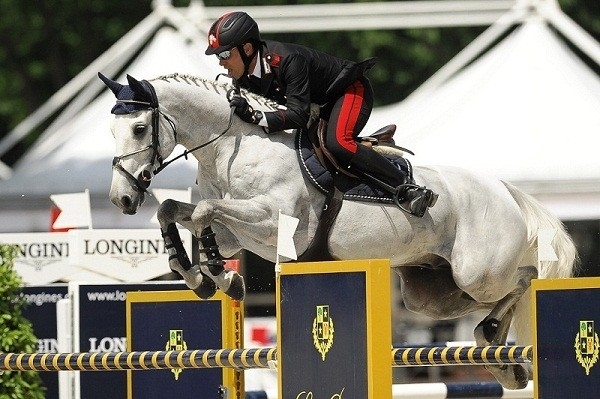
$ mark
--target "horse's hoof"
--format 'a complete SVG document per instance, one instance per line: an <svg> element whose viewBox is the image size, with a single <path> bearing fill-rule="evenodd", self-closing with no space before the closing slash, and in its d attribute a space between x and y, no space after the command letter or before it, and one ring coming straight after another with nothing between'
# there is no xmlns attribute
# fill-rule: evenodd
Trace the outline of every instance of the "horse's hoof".
<svg viewBox="0 0 600 399"><path fill-rule="evenodd" d="M245 296L245 283L243 277L237 273L231 277L231 283L228 289L224 291L226 295L230 296L232 299L240 301L244 300Z"/></svg>
<svg viewBox="0 0 600 399"><path fill-rule="evenodd" d="M498 320L491 318L486 318L479 323L475 328L474 333L477 345L483 346L492 345L496 341L500 322Z"/></svg>
<svg viewBox="0 0 600 399"><path fill-rule="evenodd" d="M206 278L198 265L191 266L187 270L182 267L178 262L174 264L170 264L170 269L174 272L180 275L184 280L187 287L193 290L195 290L199 288L205 280L211 280Z"/></svg>
<svg viewBox="0 0 600 399"><path fill-rule="evenodd" d="M193 292L201 299L209 299L213 297L216 293L217 287L214 281L207 276L203 276L202 282L200 284L197 288L193 289Z"/></svg>
<svg viewBox="0 0 600 399"><path fill-rule="evenodd" d="M522 365L509 365L495 366L487 365L485 367L497 380L505 389L517 390L526 388L529 380L529 373Z"/></svg>
<svg viewBox="0 0 600 399"><path fill-rule="evenodd" d="M243 300L245 296L245 285L243 277L235 271L230 269L223 270L217 275L211 274L209 267L205 264L200 266L202 272L216 283L217 287L234 300Z"/></svg>

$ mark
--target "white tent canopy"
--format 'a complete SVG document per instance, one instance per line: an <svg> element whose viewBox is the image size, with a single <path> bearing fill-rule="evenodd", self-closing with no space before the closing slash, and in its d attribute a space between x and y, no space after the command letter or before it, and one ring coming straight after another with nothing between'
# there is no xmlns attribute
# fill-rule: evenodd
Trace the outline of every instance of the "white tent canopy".
<svg viewBox="0 0 600 399"><path fill-rule="evenodd" d="M519 27L507 38L476 62L425 98L421 97L377 110L373 118L396 120L402 144L418 152L418 162L453 164L494 174L513 181L527 180L550 181L600 178L596 145L600 122L600 78L577 58L570 51L542 21L530 21Z"/></svg>
<svg viewBox="0 0 600 399"><path fill-rule="evenodd" d="M2 184L3 195L20 194L24 188L22 182L27 181L37 181L36 185L27 189L28 194L35 195L56 191L67 192L82 190L93 184L94 188L99 187L109 187L111 176L110 160L114 155L114 140L111 135L109 124L111 119L110 110L116 101L114 95L108 89L72 119L60 127L58 134L46 135L20 160L15 170L13 178ZM217 63L211 63L200 49L190 49L172 28L165 27L158 31L153 40L133 63L127 67L127 73L139 79L155 77L175 72L214 78L220 69ZM187 184L194 181L196 166L195 162L180 160L169 166L163 173L176 172L173 176L182 176L177 179L163 179L163 184L175 188L187 178ZM118 80L126 85L125 76L121 76Z"/></svg>
<svg viewBox="0 0 600 399"><path fill-rule="evenodd" d="M390 123L398 124L397 143L416 152L413 164L452 164L491 174L514 183L538 197L563 219L600 219L600 164L595 153L600 125L600 78L579 59L550 28L549 23L600 65L600 46L560 11L555 0L522 0L404 102L374 110L365 132ZM185 12L162 1L158 1L152 13L21 124L14 134L0 142L0 153L56 109L65 106L38 141L14 168L12 178L0 183L0 232L47 231L49 223L50 194L77 192L90 189L95 228L147 227L156 206L143 206L138 216L123 216L108 200L114 144L109 131L110 111L115 99L95 75L99 72L125 83L124 71L140 79L176 72L214 78L221 70L215 57L204 57L207 12L195 1ZM195 162L179 160L155 178L152 187L185 189L195 182ZM483 52L513 24L520 24L511 34L487 52ZM486 3L476 1L454 3Z"/></svg>
<svg viewBox="0 0 600 399"><path fill-rule="evenodd" d="M376 109L366 130L370 131L388 123L397 123L396 143L417 153L411 160L415 164L442 164L453 165L493 175L516 184L545 202L562 219L600 219L600 159L597 155L600 125L600 77L577 57L538 14L531 15L507 37L475 61L433 88L411 96L401 103Z"/></svg>
<svg viewBox="0 0 600 399"><path fill-rule="evenodd" d="M156 206L150 206L143 210L139 216L126 218L107 199L112 174L111 160L114 155L114 141L110 133L109 123L113 117L109 112L115 102L114 96L96 76L86 84L81 86L70 105L42 135L38 141L15 165L11 178L0 183L0 219L1 231L11 232L48 230L50 218L50 194L80 192L89 189L92 199L94 226L98 228L119 227L150 227L149 221ZM132 60L126 64L125 72L116 79L126 85L126 73L140 79L148 79L175 72L211 78L223 71L215 57L204 56L204 38L207 33L198 31L192 24L181 19L176 9L169 7L157 8L143 23L151 22L153 30L148 43L140 42L140 46L131 48L130 54L120 54L119 57L129 56ZM197 164L191 160L181 159L169 166L153 180L152 188L172 188L185 189L194 184ZM92 101L77 108L73 106L78 97L90 90L102 93ZM104 63L98 64L95 73L102 72L110 76L116 60L107 59ZM190 40L190 36L195 36L197 40Z"/></svg>

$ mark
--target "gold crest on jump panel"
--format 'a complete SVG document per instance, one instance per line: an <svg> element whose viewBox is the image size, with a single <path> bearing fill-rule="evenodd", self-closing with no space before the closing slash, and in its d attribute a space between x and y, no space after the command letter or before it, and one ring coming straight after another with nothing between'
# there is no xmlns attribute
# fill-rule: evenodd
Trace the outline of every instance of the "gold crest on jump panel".
<svg viewBox="0 0 600 399"><path fill-rule="evenodd" d="M589 375L591 369L598 360L600 349L600 341L598 335L595 331L594 325L594 321L579 321L579 331L576 336L574 346L576 355L576 359L585 370L587 375Z"/></svg>
<svg viewBox="0 0 600 399"><path fill-rule="evenodd" d="M316 316L313 322L313 328L312 330L314 346L321 355L323 362L325 360L326 355L333 345L334 333L334 328L333 319L331 318L328 305L318 305L316 308Z"/></svg>
<svg viewBox="0 0 600 399"><path fill-rule="evenodd" d="M176 351L183 350L187 350L187 345L183 338L183 330L169 330L169 339L166 344L166 351L178 350ZM179 374L184 370L181 368L172 368L171 371L174 374L175 380L178 380Z"/></svg>

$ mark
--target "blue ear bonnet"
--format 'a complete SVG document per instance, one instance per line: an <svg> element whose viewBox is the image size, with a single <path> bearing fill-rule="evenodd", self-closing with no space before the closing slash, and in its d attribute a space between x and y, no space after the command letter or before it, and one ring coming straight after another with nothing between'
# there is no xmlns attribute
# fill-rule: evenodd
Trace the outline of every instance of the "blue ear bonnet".
<svg viewBox="0 0 600 399"><path fill-rule="evenodd" d="M116 103L111 110L111 113L116 115L129 114L139 111L149 109L149 103L137 102L128 102L130 101L134 101L135 94L129 85L122 85L122 86L115 95L117 99Z"/></svg>

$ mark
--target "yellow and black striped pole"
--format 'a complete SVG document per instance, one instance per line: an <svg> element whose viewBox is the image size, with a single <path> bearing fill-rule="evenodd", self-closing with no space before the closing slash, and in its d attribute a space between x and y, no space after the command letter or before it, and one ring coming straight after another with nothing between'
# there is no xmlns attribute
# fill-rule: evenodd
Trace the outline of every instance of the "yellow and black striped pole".
<svg viewBox="0 0 600 399"><path fill-rule="evenodd" d="M493 364L497 365L523 363L528 363L532 362L533 356L533 348L531 344L527 346L455 346L433 347L412 347L394 348L392 351L392 365L396 367L429 366L462 365L488 365Z"/></svg>
<svg viewBox="0 0 600 399"><path fill-rule="evenodd" d="M277 348L254 348L252 349L212 349L157 351L63 353L56 354L42 353L0 353L0 371L101 371L167 369L176 368L233 368L237 369L270 368L269 361L277 361ZM485 346L409 347L393 348L391 352L391 366L396 367L459 365L496 365L526 363L532 362L533 354L533 346Z"/></svg>
<svg viewBox="0 0 600 399"><path fill-rule="evenodd" d="M28 370L41 371L64 371L68 370L89 371L140 370L182 368L234 368L238 369L257 368L269 368L268 361L276 359L276 348L258 348L256 349L216 349L194 350L153 351L82 353L61 353L57 354L41 353L26 354L6 353L0 353L0 370L9 371L24 371Z"/></svg>

